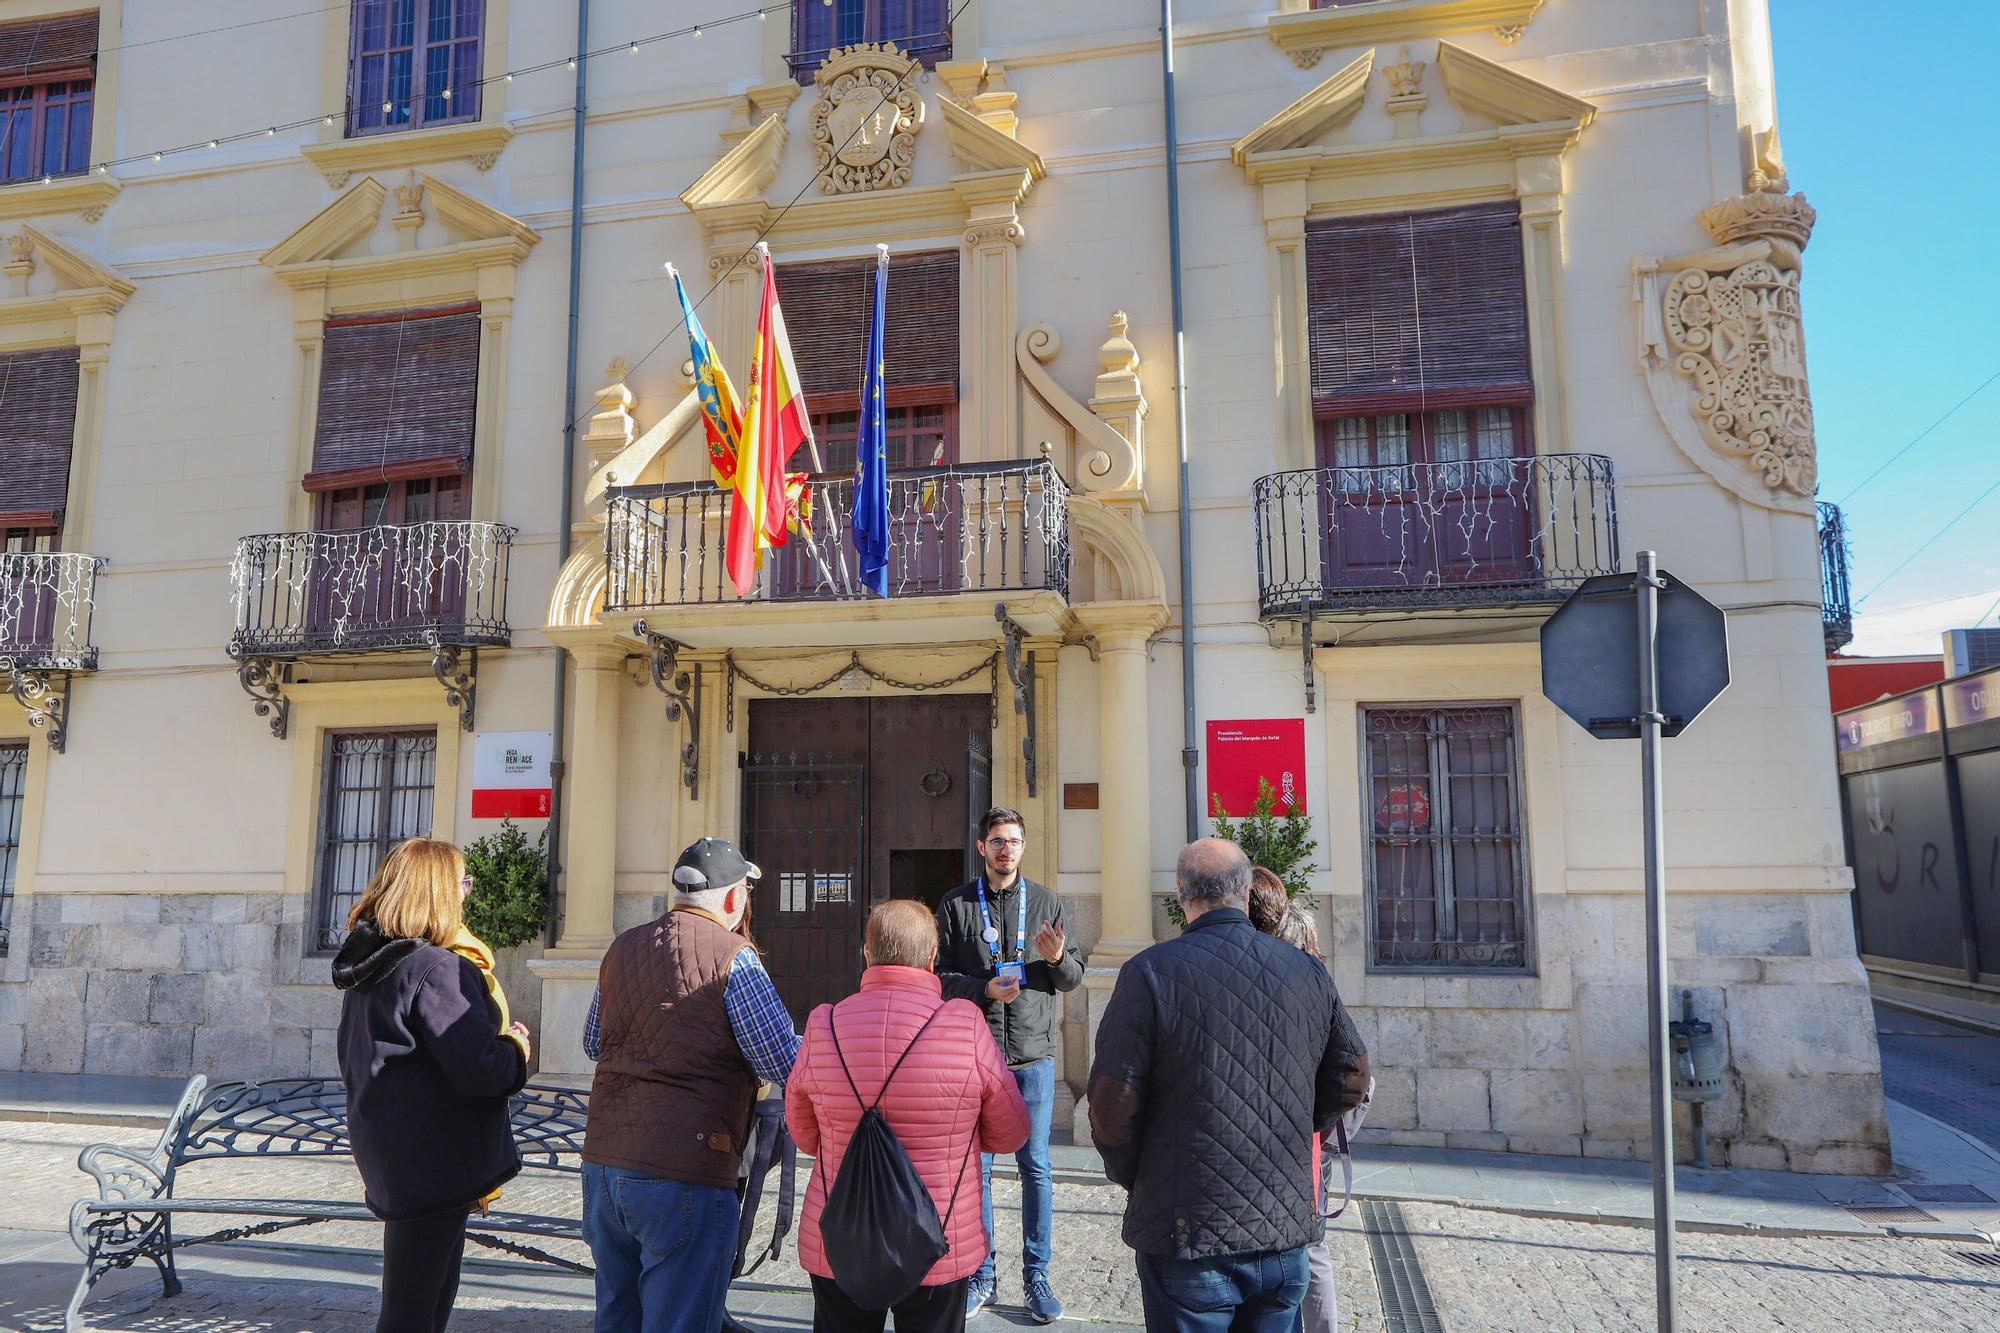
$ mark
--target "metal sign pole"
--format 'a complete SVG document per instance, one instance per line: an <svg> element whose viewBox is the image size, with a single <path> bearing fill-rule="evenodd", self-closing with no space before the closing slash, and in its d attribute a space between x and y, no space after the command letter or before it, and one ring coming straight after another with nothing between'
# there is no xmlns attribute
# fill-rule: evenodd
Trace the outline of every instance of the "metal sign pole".
<svg viewBox="0 0 2000 1333"><path fill-rule="evenodd" d="M1657 1329L1670 1333L1678 1327L1672 1117L1667 1064L1668 979L1665 959L1666 911L1663 844L1664 812L1661 730L1666 720L1659 708L1660 687L1658 644L1659 594L1665 583L1657 573L1656 552L1638 552L1636 586L1640 710L1638 720L1643 782L1644 862L1648 952L1647 956L1651 1115Z"/></svg>

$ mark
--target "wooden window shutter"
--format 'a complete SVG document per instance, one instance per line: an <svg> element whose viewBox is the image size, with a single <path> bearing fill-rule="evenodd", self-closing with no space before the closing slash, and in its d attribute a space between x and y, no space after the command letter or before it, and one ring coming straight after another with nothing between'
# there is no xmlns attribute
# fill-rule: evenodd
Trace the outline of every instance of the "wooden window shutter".
<svg viewBox="0 0 2000 1333"><path fill-rule="evenodd" d="M369 481L470 470L478 385L480 315L476 305L327 320L325 332L312 471L305 480L307 490L322 490Z"/></svg>
<svg viewBox="0 0 2000 1333"><path fill-rule="evenodd" d="M777 273L780 301L810 409L815 412L854 410L858 405L872 300L874 258L781 266ZM959 253L954 250L891 256L883 348L886 385L892 403L956 401L959 376Z"/></svg>
<svg viewBox="0 0 2000 1333"><path fill-rule="evenodd" d="M0 355L0 512L18 518L29 516L50 524L65 509L77 404L79 353L73 345Z"/></svg>
<svg viewBox="0 0 2000 1333"><path fill-rule="evenodd" d="M85 69L94 65L98 47L98 14L93 12L19 22L0 26L0 80L10 81Z"/></svg>
<svg viewBox="0 0 2000 1333"><path fill-rule="evenodd" d="M1341 413L1524 403L1532 400L1524 268L1517 204L1508 203L1434 212L1308 222L1307 251L1312 387L1316 412Z"/></svg>

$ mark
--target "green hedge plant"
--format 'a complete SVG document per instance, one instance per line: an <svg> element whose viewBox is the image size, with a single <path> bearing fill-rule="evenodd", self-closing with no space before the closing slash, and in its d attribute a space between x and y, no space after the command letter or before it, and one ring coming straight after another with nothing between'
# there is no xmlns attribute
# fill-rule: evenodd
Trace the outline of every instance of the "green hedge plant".
<svg viewBox="0 0 2000 1333"><path fill-rule="evenodd" d="M533 844L511 819L504 819L499 831L471 842L465 849L466 866L474 885L464 903L466 927L495 949L514 947L539 937L549 918L547 883L546 826Z"/></svg>
<svg viewBox="0 0 2000 1333"><path fill-rule="evenodd" d="M1253 865L1262 865L1278 876L1292 899L1309 898L1312 863L1317 848L1310 817L1288 803L1280 812L1277 792L1268 779L1260 777L1257 796L1249 816L1233 819L1224 814L1218 794L1210 796L1213 836L1237 842ZM1176 928L1185 929L1186 917L1177 896L1168 898L1168 914Z"/></svg>

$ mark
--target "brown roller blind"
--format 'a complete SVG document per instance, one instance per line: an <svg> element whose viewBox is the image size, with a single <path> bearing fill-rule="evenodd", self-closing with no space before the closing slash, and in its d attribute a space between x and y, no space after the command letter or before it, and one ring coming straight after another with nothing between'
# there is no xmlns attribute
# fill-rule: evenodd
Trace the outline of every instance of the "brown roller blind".
<svg viewBox="0 0 2000 1333"><path fill-rule="evenodd" d="M326 321L312 474L305 479L308 489L319 489L363 472L407 476L412 465L437 464L437 470L467 470L471 463L478 374L480 319L477 306L406 312Z"/></svg>
<svg viewBox="0 0 2000 1333"><path fill-rule="evenodd" d="M72 346L0 355L0 514L57 514L65 508L78 392L78 351Z"/></svg>
<svg viewBox="0 0 2000 1333"><path fill-rule="evenodd" d="M874 258L780 266L777 279L787 330L812 411L851 409L858 400L871 310ZM899 390L935 389L939 398L955 398L959 374L959 255L955 250L891 256L884 335L885 381L893 399Z"/></svg>
<svg viewBox="0 0 2000 1333"><path fill-rule="evenodd" d="M1312 385L1316 411L1337 412L1524 402L1533 397L1518 206L1510 203L1424 213L1309 222L1307 244Z"/></svg>
<svg viewBox="0 0 2000 1333"><path fill-rule="evenodd" d="M0 25L0 81L88 66L94 62L98 44L98 15L95 11Z"/></svg>

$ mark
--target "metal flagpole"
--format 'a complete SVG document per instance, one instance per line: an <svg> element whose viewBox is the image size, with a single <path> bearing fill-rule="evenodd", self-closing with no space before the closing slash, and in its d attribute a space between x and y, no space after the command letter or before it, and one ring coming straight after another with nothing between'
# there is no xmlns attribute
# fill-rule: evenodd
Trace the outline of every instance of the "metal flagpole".
<svg viewBox="0 0 2000 1333"><path fill-rule="evenodd" d="M1638 722L1642 762L1645 896L1647 920L1647 978L1657 1329L1670 1333L1678 1327L1671 1092L1668 1077L1668 979L1665 956L1666 912L1663 842L1664 806L1661 730L1666 720L1659 709L1658 614L1663 580L1658 576L1656 552L1644 549L1638 553L1635 586L1640 708Z"/></svg>

